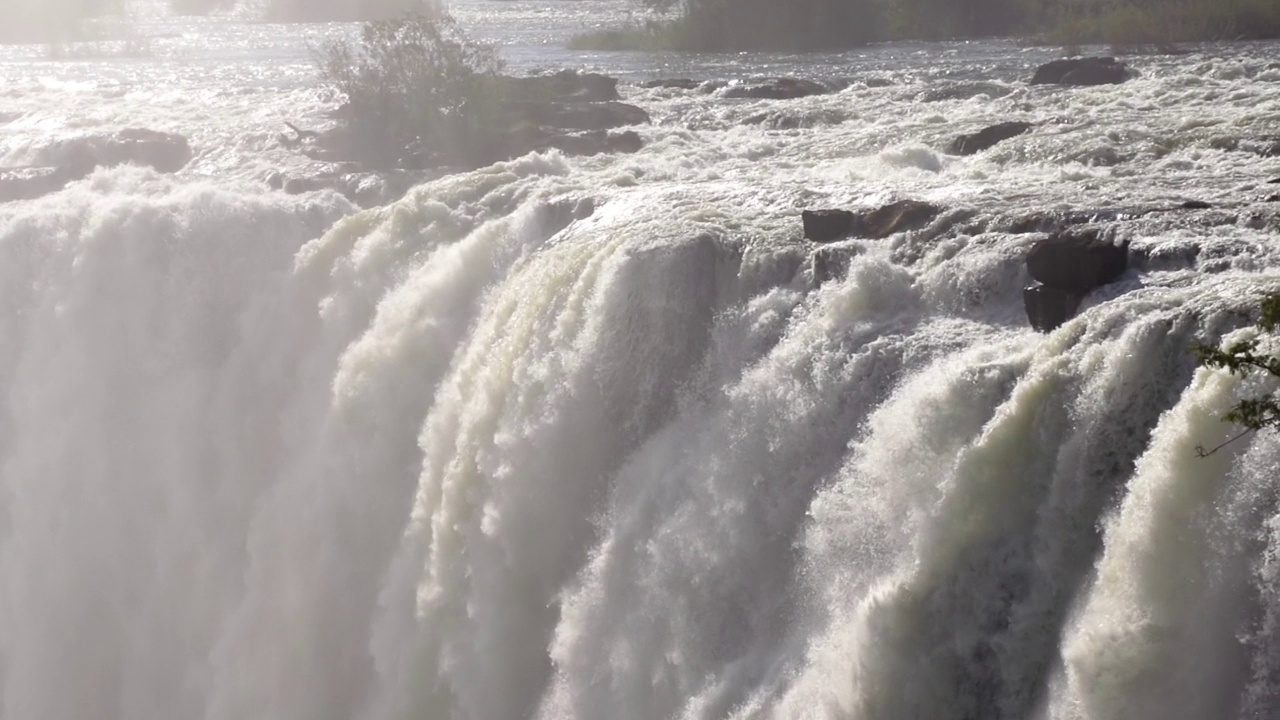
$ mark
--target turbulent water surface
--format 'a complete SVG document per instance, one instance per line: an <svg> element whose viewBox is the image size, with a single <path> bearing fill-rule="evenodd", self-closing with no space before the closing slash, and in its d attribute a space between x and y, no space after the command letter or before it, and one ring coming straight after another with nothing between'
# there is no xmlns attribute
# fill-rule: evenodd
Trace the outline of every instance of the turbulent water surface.
<svg viewBox="0 0 1280 720"><path fill-rule="evenodd" d="M1270 386L1194 368L1187 345L1241 330L1249 304L1280 284L1276 207L1280 161L1249 149L1280 130L1280 72L1273 45L1206 46L1186 55L1131 58L1141 77L1122 86L1076 89L1027 86L1030 70L1054 53L1005 43L882 46L838 56L675 56L567 52L565 37L622 16L622 4L464 3L456 11L477 34L501 42L514 72L574 65L622 76L624 97L653 114L638 154L581 158L542 153L425 183L391 206L362 212L332 191L293 195L267 189L266 173L315 169L276 141L284 119L321 127L335 99L317 86L308 49L350 26L269 27L228 20L147 20L145 56L49 58L41 47L0 47L0 166L45 164L75 138L131 125L189 137L196 157L176 176L130 167L107 168L42 199L0 204L0 710L2 720L250 720L803 718L916 720L1267 718L1280 714L1280 442L1260 434L1198 459L1234 432L1217 418L1237 399ZM1111 231L1132 241L1133 268L1118 282L1089 295L1079 316L1049 335L1028 330L1021 303L1027 249L1043 234L1008 232L1025 213L1058 209L1171 208L1188 199L1214 205L1114 222ZM797 217L804 207L867 207L896 197L929 200L949 209L926 230L833 246L848 268L820 283ZM631 84L642 77L739 78L773 74L849 78L843 92L795 101L746 101ZM1034 131L967 159L940 151L953 136L1004 119L1033 120Z"/></svg>

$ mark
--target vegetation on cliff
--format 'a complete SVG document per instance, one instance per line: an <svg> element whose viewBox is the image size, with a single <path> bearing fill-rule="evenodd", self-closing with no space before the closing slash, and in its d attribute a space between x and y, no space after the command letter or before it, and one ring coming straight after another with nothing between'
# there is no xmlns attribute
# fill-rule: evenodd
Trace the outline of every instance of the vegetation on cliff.
<svg viewBox="0 0 1280 720"><path fill-rule="evenodd" d="M1274 333L1280 326L1280 294L1273 294L1263 299L1259 305L1259 318L1256 325L1260 332L1259 337L1235 342L1225 347L1206 344L1195 344L1192 349L1201 365L1228 370L1232 373L1244 376L1260 372L1280 379L1280 357L1264 350L1264 333ZM1280 401L1274 391L1243 399L1231 408L1223 420L1240 425L1246 434L1266 429L1280 429ZM1211 453L1218 448L1207 451L1201 448L1201 454Z"/></svg>

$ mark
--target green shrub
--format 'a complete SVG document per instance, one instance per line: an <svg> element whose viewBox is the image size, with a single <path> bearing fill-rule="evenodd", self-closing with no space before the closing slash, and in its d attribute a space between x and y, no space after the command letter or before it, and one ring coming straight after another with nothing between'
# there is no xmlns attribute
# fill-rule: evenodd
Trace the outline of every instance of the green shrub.
<svg viewBox="0 0 1280 720"><path fill-rule="evenodd" d="M481 143L500 114L500 87L496 79L501 63L493 48L467 38L447 12L435 17L411 16L393 20L364 23L358 43L339 41L328 44L319 53L320 74L343 96L340 112L352 137L372 158L390 161L407 148L448 161Z"/></svg>
<svg viewBox="0 0 1280 720"><path fill-rule="evenodd" d="M1254 372L1263 372L1274 377L1280 377L1280 357L1260 350L1262 343L1260 339L1237 341L1224 348L1199 342L1191 347L1200 365L1228 370L1232 374L1248 375ZM1225 416L1223 420L1237 424L1244 428L1242 435L1263 430L1280 428L1280 400L1274 392L1239 401ZM1259 330L1266 333L1274 333L1280 326L1280 293L1266 296L1259 304L1260 317L1256 324ZM1198 449L1202 455L1214 452L1220 447L1210 450Z"/></svg>

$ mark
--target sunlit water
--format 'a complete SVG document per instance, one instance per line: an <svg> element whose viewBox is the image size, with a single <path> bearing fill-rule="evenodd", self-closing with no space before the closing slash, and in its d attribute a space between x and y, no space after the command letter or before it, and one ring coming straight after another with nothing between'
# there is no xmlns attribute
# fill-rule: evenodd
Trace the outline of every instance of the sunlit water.
<svg viewBox="0 0 1280 720"><path fill-rule="evenodd" d="M395 205L362 213L331 191L294 196L268 190L266 173L320 169L276 142L284 120L321 128L335 100L317 85L310 50L352 26L277 27L229 20L144 20L145 57L50 60L41 47L0 47L0 166L40 164L59 140L128 126L183 133L197 157L174 177L130 167L104 169L54 195L0 206L0 714L2 720L173 720L836 718L898 720L1264 718L1280 709L1280 442L1264 434L1197 458L1235 433L1218 418L1234 400L1272 386L1195 369L1187 345L1245 325L1241 311L1280 282L1276 211L1280 159L1220 148L1280 133L1280 72L1273 44L1204 46L1187 55L1131 58L1141 77L1122 86L1063 90L1024 82L1052 50L1007 43L884 46L824 56L573 53L562 45L573 33L625 18L619 3L473 1L454 10L474 34L500 43L512 72L575 66L622 76L624 97L653 114L639 154L585 158L538 154L420 186ZM1029 331L1021 305L1025 253L1041 235L1002 232L1019 213L1059 208L1170 207L1193 198L1214 209L1156 213L1115 227L1134 247L1134 269L1086 299L1081 316L1048 336ZM850 268L819 287L797 217L804 207L859 207L905 196L951 208L926 231L838 245ZM645 77L739 78L778 74L850 79L841 93L784 103L634 86ZM968 159L941 152L953 136L1011 117L1036 122L1035 131ZM800 130L743 122L762 112L800 119ZM575 222L568 209L589 198L596 212Z"/></svg>

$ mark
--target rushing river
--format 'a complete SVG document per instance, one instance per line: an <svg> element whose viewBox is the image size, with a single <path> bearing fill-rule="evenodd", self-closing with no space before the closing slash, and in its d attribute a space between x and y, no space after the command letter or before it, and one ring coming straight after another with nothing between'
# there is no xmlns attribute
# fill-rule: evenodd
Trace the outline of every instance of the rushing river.
<svg viewBox="0 0 1280 720"><path fill-rule="evenodd" d="M0 204L0 720L664 720L668 718L911 720L1191 720L1277 717L1280 697L1280 441L1252 435L1204 459L1195 454L1236 434L1220 417L1235 400L1273 386L1196 368L1187 347L1248 325L1242 312L1280 284L1279 159L1249 149L1280 131L1280 45L1230 44L1128 59L1141 77L1119 86L1066 89L1025 83L1053 51L1006 42L885 45L838 55L671 55L566 51L569 35L626 18L621 2L466 2L454 11L474 34L501 44L511 72L575 66L621 76L624 99L651 112L638 154L574 158L542 153L421 185L388 207L363 212L333 191L294 195L268 189L265 175L317 166L277 142L284 121L323 127L335 98L317 84L311 49L354 28L143 18L141 56L51 58L41 46L0 46L0 166L43 164L81 135L136 126L186 135L195 157L179 174L111 167L40 199ZM1113 223L1136 260L1120 281L1088 295L1079 316L1049 335L1029 330L1021 301L1027 251L1043 234L1007 232L1021 214L1058 209L1172 208L1189 199L1213 205ZM819 284L798 215L806 207L865 207L901 197L948 208L929 228L879 241L844 241L848 269ZM766 74L848 79L839 93L790 101L752 101L634 84L652 77L740 79ZM1035 122L1033 131L968 158L942 152L950 138L1008 118ZM590 200L595 212L573 221L566 209Z"/></svg>

